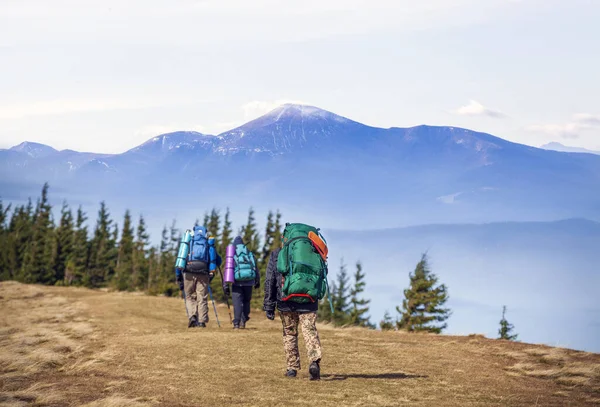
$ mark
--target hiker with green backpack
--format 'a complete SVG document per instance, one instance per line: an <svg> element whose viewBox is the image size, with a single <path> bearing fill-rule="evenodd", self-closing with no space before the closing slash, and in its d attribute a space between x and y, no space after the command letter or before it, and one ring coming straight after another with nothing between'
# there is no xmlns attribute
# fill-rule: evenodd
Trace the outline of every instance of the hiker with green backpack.
<svg viewBox="0 0 600 407"><path fill-rule="evenodd" d="M252 296L252 288L260 289L260 274L258 270L254 254L250 251L244 243L242 237L237 236L232 243L233 255L234 281L232 284L231 293L234 310L233 329L244 329L248 320L250 319L250 304ZM223 281L223 288L226 295L229 296L229 287Z"/></svg>
<svg viewBox="0 0 600 407"><path fill-rule="evenodd" d="M270 256L266 274L264 303L263 308L268 319L273 320L277 308L283 325L283 340L287 366L286 377L294 378L301 367L298 346L298 325L301 326L308 355L310 380L319 380L322 350L316 323L319 302L328 293L327 272L327 244L317 228L299 223L292 224L286 223L282 238L282 247L273 251Z"/></svg>

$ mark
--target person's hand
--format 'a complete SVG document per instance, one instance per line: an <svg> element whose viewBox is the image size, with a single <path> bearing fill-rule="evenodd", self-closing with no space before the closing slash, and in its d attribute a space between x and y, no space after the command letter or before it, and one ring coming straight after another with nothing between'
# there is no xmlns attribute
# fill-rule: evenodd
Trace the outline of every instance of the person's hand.
<svg viewBox="0 0 600 407"><path fill-rule="evenodd" d="M213 280L215 276L214 272L210 272L209 275L209 283L213 281L211 280Z"/></svg>
<svg viewBox="0 0 600 407"><path fill-rule="evenodd" d="M223 286L223 290L226 296L230 296L230 290L229 286L225 285Z"/></svg>
<svg viewBox="0 0 600 407"><path fill-rule="evenodd" d="M183 291L184 287L183 277L184 276L180 275L176 277L176 282L178 285L181 291Z"/></svg>
<svg viewBox="0 0 600 407"><path fill-rule="evenodd" d="M260 283L258 283L254 285L254 288L258 290L260 287Z"/></svg>
<svg viewBox="0 0 600 407"><path fill-rule="evenodd" d="M270 320L274 320L275 316L274 311L266 311L266 317Z"/></svg>

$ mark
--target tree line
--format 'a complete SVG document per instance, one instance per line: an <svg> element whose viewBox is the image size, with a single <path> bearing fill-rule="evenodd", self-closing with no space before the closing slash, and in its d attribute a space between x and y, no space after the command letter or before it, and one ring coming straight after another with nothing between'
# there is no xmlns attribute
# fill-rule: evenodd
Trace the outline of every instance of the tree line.
<svg viewBox="0 0 600 407"><path fill-rule="evenodd" d="M145 219L141 214L135 223L129 210L125 211L121 226L113 220L105 202L101 202L93 230L88 230L88 216L80 207L74 212L65 201L62 205L58 222L54 220L48 198L49 185L45 183L35 207L30 198L27 204L12 208L0 202L0 281L10 280L49 285L83 286L90 288L108 287L120 291L143 291L151 295L177 296L180 292L174 280L174 264L182 234L174 219L170 226L163 226L160 244L152 246ZM445 322L452 312L444 306L448 298L447 286L438 283L438 277L430 270L427 255L423 254L415 269L410 275L410 286L404 290L404 299L401 306L396 306L397 317L393 319L387 311L378 326L383 330L397 329L441 333L447 326ZM224 258L226 249L238 233L255 256L264 283L267 264L272 251L280 246L283 225L280 210L268 211L264 230L259 232L253 208L249 209L247 221L235 231L231 222L229 207L224 211L215 208L205 213L201 223L197 218L194 225L204 224L215 238L218 253ZM375 325L370 322L369 311L370 300L364 297L366 274L360 261L356 262L353 277L348 276L347 266L342 259L337 275L330 277L329 297L322 300L319 309L319 320L339 326L360 326L374 329ZM512 332L514 327L505 320L504 309L499 334L503 339L517 339ZM226 301L218 276L218 284L213 284L214 299L220 301ZM253 307L262 307L262 295L254 295Z"/></svg>

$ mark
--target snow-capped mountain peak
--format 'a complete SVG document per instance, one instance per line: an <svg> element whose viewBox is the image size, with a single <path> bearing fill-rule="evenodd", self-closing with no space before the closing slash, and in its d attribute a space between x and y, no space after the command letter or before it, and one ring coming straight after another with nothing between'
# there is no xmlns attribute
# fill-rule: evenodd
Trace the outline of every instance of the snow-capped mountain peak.
<svg viewBox="0 0 600 407"><path fill-rule="evenodd" d="M57 152L57 150L47 145L39 143L25 141L15 146L10 148L10 150L19 152L24 153L34 158L44 157Z"/></svg>
<svg viewBox="0 0 600 407"><path fill-rule="evenodd" d="M314 106L288 103L280 106L255 120L266 121L278 121L288 119L296 119L300 118L306 120L323 120L334 121L340 123L352 122L351 120L328 111Z"/></svg>
<svg viewBox="0 0 600 407"><path fill-rule="evenodd" d="M129 152L147 153L150 152L167 152L181 148L192 148L196 146L201 146L213 143L216 137L193 131L179 131L177 132L167 133L152 138L140 145L128 151Z"/></svg>

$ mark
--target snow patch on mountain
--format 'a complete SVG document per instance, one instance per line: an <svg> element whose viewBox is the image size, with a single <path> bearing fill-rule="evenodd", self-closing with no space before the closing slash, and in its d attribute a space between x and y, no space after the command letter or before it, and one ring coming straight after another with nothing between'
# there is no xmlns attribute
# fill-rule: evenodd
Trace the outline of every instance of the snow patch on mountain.
<svg viewBox="0 0 600 407"><path fill-rule="evenodd" d="M44 144L26 141L22 143L9 149L9 150L24 153L33 158L38 158L47 156L58 152L57 150L51 147Z"/></svg>

